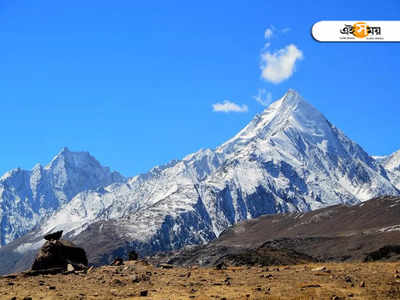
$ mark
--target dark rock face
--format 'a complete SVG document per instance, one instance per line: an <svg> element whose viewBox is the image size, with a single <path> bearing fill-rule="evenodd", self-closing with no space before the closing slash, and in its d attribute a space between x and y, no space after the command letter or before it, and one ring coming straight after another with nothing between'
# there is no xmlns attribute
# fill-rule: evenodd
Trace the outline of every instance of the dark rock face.
<svg viewBox="0 0 400 300"><path fill-rule="evenodd" d="M88 262L85 251L83 248L78 247L72 243L68 241L64 240L52 240L46 242L39 251L34 261L32 266L32 270L39 270L50 269L54 268L67 269L67 265L70 264L74 266L87 266Z"/></svg>
<svg viewBox="0 0 400 300"><path fill-rule="evenodd" d="M129 252L128 255L128 260L129 260L133 261L138 260L139 257L137 252L133 250Z"/></svg>
<svg viewBox="0 0 400 300"><path fill-rule="evenodd" d="M45 235L44 238L44 239L48 241L55 240L59 240L61 238L63 231L61 231L63 230L59 231Z"/></svg>

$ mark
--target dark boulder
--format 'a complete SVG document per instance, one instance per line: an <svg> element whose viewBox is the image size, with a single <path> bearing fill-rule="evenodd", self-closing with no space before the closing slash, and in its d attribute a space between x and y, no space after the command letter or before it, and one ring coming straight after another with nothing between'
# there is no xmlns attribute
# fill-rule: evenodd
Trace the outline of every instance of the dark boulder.
<svg viewBox="0 0 400 300"><path fill-rule="evenodd" d="M63 231L61 231L63 230L59 231L45 235L44 238L44 239L49 241L54 240L59 240L61 238Z"/></svg>
<svg viewBox="0 0 400 300"><path fill-rule="evenodd" d="M129 252L128 255L128 260L133 261L138 260L138 256L139 257L137 252L133 250Z"/></svg>
<svg viewBox="0 0 400 300"><path fill-rule="evenodd" d="M88 263L87 257L84 249L76 246L72 242L65 240L54 240L54 239L46 242L39 251L34 261L32 266L32 270L42 270L59 268L61 270L67 270L67 265L70 264L77 268L87 267Z"/></svg>

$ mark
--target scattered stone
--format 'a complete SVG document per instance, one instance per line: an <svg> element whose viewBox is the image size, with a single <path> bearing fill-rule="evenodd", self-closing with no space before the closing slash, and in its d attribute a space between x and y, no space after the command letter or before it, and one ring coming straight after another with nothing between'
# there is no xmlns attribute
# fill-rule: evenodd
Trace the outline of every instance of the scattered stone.
<svg viewBox="0 0 400 300"><path fill-rule="evenodd" d="M400 274L395 274L394 277L396 279L400 279Z"/></svg>
<svg viewBox="0 0 400 300"><path fill-rule="evenodd" d="M55 290L57 288L54 286L49 286L48 289L51 290Z"/></svg>
<svg viewBox="0 0 400 300"><path fill-rule="evenodd" d="M346 281L344 282L351 283L352 283L352 278L351 277L347 275L348 276L345 276L344 280Z"/></svg>
<svg viewBox="0 0 400 300"><path fill-rule="evenodd" d="M92 266L88 268L86 273L88 274L92 272L93 271L95 267L93 266Z"/></svg>
<svg viewBox="0 0 400 300"><path fill-rule="evenodd" d="M68 272L72 272L76 270L75 269L73 265L71 264L67 264L67 270Z"/></svg>
<svg viewBox="0 0 400 300"><path fill-rule="evenodd" d="M24 300L32 300L32 297L28 296L27 296L22 299ZM16 297L15 298L16 300Z"/></svg>
<svg viewBox="0 0 400 300"><path fill-rule="evenodd" d="M124 264L123 261L123 259L119 257L118 257L116 258L115 258L111 264L111 266L120 266Z"/></svg>
<svg viewBox="0 0 400 300"><path fill-rule="evenodd" d="M366 287L365 286L365 281L361 281L360 286L362 288Z"/></svg>
<svg viewBox="0 0 400 300"><path fill-rule="evenodd" d="M133 276L132 274L131 281L134 283L139 283L141 281L139 277L139 275L138 277L135 273Z"/></svg>
<svg viewBox="0 0 400 300"><path fill-rule="evenodd" d="M173 265L169 264L162 264L159 266L163 269L172 269L173 267Z"/></svg>
<svg viewBox="0 0 400 300"><path fill-rule="evenodd" d="M227 268L226 264L224 262L220 262L222 263L219 263L215 266L216 270L226 270Z"/></svg>
<svg viewBox="0 0 400 300"><path fill-rule="evenodd" d="M116 278L111 281L111 285L123 286L126 284L119 279Z"/></svg>
<svg viewBox="0 0 400 300"><path fill-rule="evenodd" d="M311 284L307 285L303 285L302 288L318 288L322 287L318 284Z"/></svg>
<svg viewBox="0 0 400 300"><path fill-rule="evenodd" d="M9 282L7 283L9 286L13 286L14 284L14 282Z"/></svg>
<svg viewBox="0 0 400 300"><path fill-rule="evenodd" d="M325 266L320 267L316 268L315 268L310 271L314 272L319 272L326 271L327 270Z"/></svg>
<svg viewBox="0 0 400 300"><path fill-rule="evenodd" d="M15 297L11 297L10 300L17 300L17 297L13 296Z"/></svg>
<svg viewBox="0 0 400 300"><path fill-rule="evenodd" d="M148 295L148 290L144 290L140 292L140 296L143 297L147 297Z"/></svg>

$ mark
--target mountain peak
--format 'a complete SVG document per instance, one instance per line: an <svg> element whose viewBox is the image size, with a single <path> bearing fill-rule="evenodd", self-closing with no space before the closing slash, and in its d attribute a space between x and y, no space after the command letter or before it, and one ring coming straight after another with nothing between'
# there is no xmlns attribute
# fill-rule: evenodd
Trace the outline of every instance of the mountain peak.
<svg viewBox="0 0 400 300"><path fill-rule="evenodd" d="M235 144L242 145L246 144L255 139L260 139L264 140L274 135L278 132L290 128L294 129L299 132L307 133L310 136L323 136L330 135L331 128L325 117L313 106L303 99L303 98L296 90L289 89L282 98L274 102L261 113L256 115L250 123L234 137L219 148L223 151L230 152L236 148Z"/></svg>

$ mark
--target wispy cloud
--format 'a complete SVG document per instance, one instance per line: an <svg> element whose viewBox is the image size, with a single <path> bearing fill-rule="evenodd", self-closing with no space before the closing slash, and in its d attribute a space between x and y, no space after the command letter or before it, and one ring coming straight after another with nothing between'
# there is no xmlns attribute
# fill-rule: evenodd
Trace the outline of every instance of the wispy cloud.
<svg viewBox="0 0 400 300"><path fill-rule="evenodd" d="M302 59L303 55L302 51L297 48L294 44L290 44L284 48L280 49L275 52L271 52L267 51L263 52L261 56L261 63L260 68L262 72L262 78L270 82L277 84L291 77L295 70L296 61Z"/></svg>
<svg viewBox="0 0 400 300"><path fill-rule="evenodd" d="M248 110L248 109L247 105L239 105L233 102L226 100L221 103L216 103L212 105L214 113L215 112L223 112L227 113L232 112L247 112Z"/></svg>
<svg viewBox="0 0 400 300"><path fill-rule="evenodd" d="M273 26L271 26L267 28L264 33L264 38L267 40L271 39L274 33L274 29L275 30Z"/></svg>
<svg viewBox="0 0 400 300"><path fill-rule="evenodd" d="M267 91L266 89L259 89L258 92L257 96L252 97L260 104L264 106L267 106L272 103L272 93Z"/></svg>

